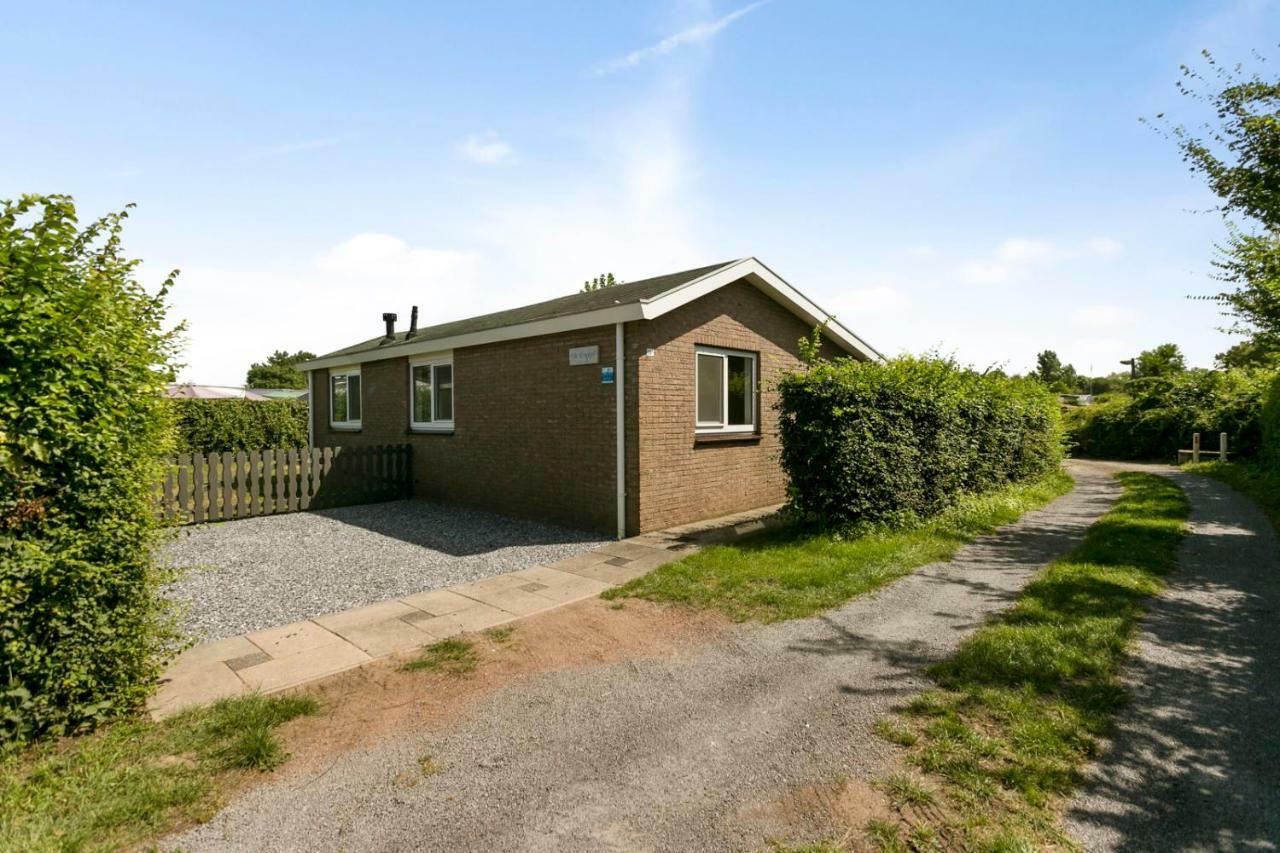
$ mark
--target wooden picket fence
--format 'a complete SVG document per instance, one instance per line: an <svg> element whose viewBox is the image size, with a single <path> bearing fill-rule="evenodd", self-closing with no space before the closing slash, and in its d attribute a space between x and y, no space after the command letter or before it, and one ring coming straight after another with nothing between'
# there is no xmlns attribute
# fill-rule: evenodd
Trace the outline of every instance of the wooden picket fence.
<svg viewBox="0 0 1280 853"><path fill-rule="evenodd" d="M172 458L158 495L161 513L166 520L182 524L201 523L404 498L412 495L412 449L410 445L318 447L198 454L182 454Z"/></svg>

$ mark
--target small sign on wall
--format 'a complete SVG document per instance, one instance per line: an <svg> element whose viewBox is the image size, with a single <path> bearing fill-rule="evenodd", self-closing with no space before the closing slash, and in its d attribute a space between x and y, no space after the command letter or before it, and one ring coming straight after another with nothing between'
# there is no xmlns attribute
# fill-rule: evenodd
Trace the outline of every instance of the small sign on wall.
<svg viewBox="0 0 1280 853"><path fill-rule="evenodd" d="M610 366L601 367L601 378L602 384L614 384L614 367Z"/></svg>
<svg viewBox="0 0 1280 853"><path fill-rule="evenodd" d="M577 347L569 349L569 365L574 366L596 364L599 360L599 346L587 346L585 347Z"/></svg>

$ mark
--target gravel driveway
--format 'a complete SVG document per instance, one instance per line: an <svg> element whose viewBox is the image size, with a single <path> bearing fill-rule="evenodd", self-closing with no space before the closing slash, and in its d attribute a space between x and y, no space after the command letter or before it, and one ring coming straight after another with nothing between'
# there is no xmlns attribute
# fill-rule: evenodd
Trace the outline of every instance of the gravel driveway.
<svg viewBox="0 0 1280 853"><path fill-rule="evenodd" d="M344 755L322 773L282 779L254 790L205 825L165 842L165 847L186 850L443 850L452 851L739 850L765 847L755 810L808 781L875 776L892 749L871 733L874 721L893 706L926 687L922 667L947 655L989 613L1005 607L1037 568L1072 548L1120 492L1108 471L1075 464L1076 490L999 533L965 547L952 563L929 565L879 591L815 618L743 627L673 660L636 659L617 664L563 670L531 678L481 700L457 723L437 732L402 734ZM425 783L405 788L394 777L427 753L444 768Z"/></svg>
<svg viewBox="0 0 1280 853"><path fill-rule="evenodd" d="M463 583L563 559L605 544L600 535L421 500L404 500L312 512L302 512L182 528L167 552L170 561L191 570L170 589L171 598L190 603L185 626L192 637L209 641L422 591Z"/></svg>
<svg viewBox="0 0 1280 853"><path fill-rule="evenodd" d="M1065 815L1068 830L1089 851L1276 850L1280 842L1280 582L1280 546L1269 521L1252 502L1219 482L1195 475L1174 474L1191 501L1190 531L1178 553L1179 572L1170 578L1168 590L1150 605L1125 680L1133 701L1120 717L1110 749L1090 772L1090 782Z"/></svg>

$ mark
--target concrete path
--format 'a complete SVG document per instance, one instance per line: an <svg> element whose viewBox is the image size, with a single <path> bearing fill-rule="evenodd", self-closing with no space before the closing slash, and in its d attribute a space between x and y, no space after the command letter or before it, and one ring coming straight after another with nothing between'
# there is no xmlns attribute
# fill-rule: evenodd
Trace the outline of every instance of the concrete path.
<svg viewBox="0 0 1280 853"><path fill-rule="evenodd" d="M1193 475L1175 474L1192 503L1191 529L1179 553L1179 572L1170 579L1170 589L1150 607L1126 680L1134 700L1121 717L1112 747L1090 773L1090 783L1066 815L1069 830L1089 851L1275 850L1280 841L1280 548L1269 520L1247 499L1218 482Z"/></svg>
<svg viewBox="0 0 1280 853"><path fill-rule="evenodd" d="M705 542L726 540L750 533L777 519L777 508L768 506L607 544L557 561L465 583L428 590L291 623L199 644L183 653L168 668L148 706L153 717L162 718L187 708L254 691L268 694L295 687L386 657L406 653L458 634L483 630L594 596L692 552Z"/></svg>
<svg viewBox="0 0 1280 853"><path fill-rule="evenodd" d="M818 617L763 626L745 625L674 660L641 660L554 672L530 678L476 703L459 721L437 732L401 734L341 756L321 773L283 779L256 789L205 825L166 842L167 847L186 850L734 850L762 848L774 825L771 804L791 798L808 783L877 776L892 751L872 733L873 722L897 703L927 687L920 669L945 656L990 613L1006 606L1036 569L1071 549L1120 492L1107 469L1075 463L1076 491L1014 525L964 548L955 561L923 568L878 592ZM396 783L427 754L443 769L411 786Z"/></svg>

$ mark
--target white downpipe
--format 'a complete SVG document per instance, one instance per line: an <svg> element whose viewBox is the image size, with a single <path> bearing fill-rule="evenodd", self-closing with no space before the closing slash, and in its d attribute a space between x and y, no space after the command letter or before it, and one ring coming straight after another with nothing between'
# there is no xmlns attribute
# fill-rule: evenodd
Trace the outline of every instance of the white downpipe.
<svg viewBox="0 0 1280 853"><path fill-rule="evenodd" d="M307 371L308 389L308 448L314 447L314 370Z"/></svg>
<svg viewBox="0 0 1280 853"><path fill-rule="evenodd" d="M615 327L615 378L616 454L616 503L617 537L620 541L626 537L625 444L624 337L624 322L616 322Z"/></svg>

